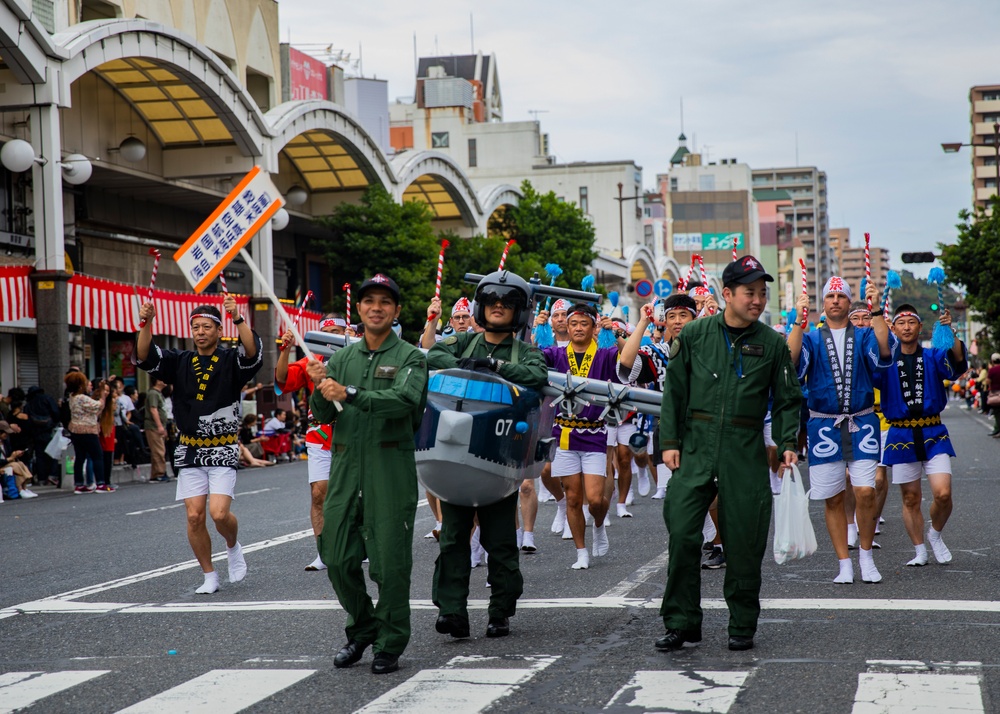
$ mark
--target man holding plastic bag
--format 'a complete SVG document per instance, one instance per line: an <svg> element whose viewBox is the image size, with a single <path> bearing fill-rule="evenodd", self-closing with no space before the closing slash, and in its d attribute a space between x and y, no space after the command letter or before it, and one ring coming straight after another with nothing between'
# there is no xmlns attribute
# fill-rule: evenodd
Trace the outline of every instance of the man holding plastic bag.
<svg viewBox="0 0 1000 714"><path fill-rule="evenodd" d="M795 464L801 390L784 339L758 320L767 302L767 283L774 280L752 256L745 256L729 264L723 274L725 310L719 314L689 323L672 344L661 411L660 440L664 464L673 471L664 502L664 519L671 539L666 588L660 612L668 632L654 644L658 650L671 651L701 640L702 610L700 606L700 551L704 518L715 496L719 495L719 527L729 555L723 591L730 611L729 650L751 649L760 611L761 565L766 550L772 507L768 462L762 435L769 394L773 392L772 433L786 467Z"/></svg>

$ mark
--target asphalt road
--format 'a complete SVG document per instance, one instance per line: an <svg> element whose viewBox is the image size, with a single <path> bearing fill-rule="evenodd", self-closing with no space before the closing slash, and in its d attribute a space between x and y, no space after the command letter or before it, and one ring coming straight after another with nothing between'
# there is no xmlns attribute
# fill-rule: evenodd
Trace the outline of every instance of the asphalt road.
<svg viewBox="0 0 1000 714"><path fill-rule="evenodd" d="M350 670L335 670L332 658L344 641L344 618L325 574L302 571L314 555L304 463L240 472L235 507L250 569L245 582L229 585L221 562L222 591L209 597L193 594L201 580L185 538L183 509L174 505L174 485L128 484L115 493L78 496L39 489L42 498L0 505L0 713L26 706L37 712L198 711L304 712L393 711L617 711L800 712L1000 710L998 566L1000 538L996 515L1000 441L989 439L986 419L952 404L944 415L960 457L954 463L954 515L944 535L955 557L951 565L906 568L913 549L901 525L899 491L892 486L876 561L885 579L879 584L833 585L837 564L822 521L822 504L811 507L820 549L811 557L780 566L765 558L763 596L767 600L753 651L728 652L721 571L703 571L704 639L699 646L666 655L651 646L664 630L657 611L664 584L667 542L660 501L638 498L631 519L615 519L608 531L612 551L585 571L572 571L573 545L548 532L555 505L541 504L537 533L538 553L522 557L525 592L509 638L485 639L486 568L472 572L472 639L457 642L436 633L429 589L437 543L420 537L433 525L427 506L419 508L414 546L412 639L396 674L376 677L369 672L370 654ZM224 559L224 544L216 534L215 549Z"/></svg>

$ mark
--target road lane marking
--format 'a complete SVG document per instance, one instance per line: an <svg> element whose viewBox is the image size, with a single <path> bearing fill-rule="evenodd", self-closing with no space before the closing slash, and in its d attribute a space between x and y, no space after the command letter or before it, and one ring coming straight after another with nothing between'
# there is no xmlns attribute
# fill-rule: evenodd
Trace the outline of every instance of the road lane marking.
<svg viewBox="0 0 1000 714"><path fill-rule="evenodd" d="M317 670L307 669L253 669L249 670L214 670L163 692L120 711L119 714L161 714L165 712L181 712L211 714L234 714L314 674Z"/></svg>
<svg viewBox="0 0 1000 714"><path fill-rule="evenodd" d="M974 675L952 674L898 673L863 673L858 675L858 682L852 714L937 714L941 712L984 713L979 676Z"/></svg>
<svg viewBox="0 0 1000 714"><path fill-rule="evenodd" d="M125 515L130 516L178 508L183 506L185 502L181 501L176 503L165 506L140 510L126 513ZM239 493L234 494L237 500L240 496L245 496L257 494L275 490L274 488L265 488L257 490Z"/></svg>
<svg viewBox="0 0 1000 714"><path fill-rule="evenodd" d="M206 600L160 603L82 602L67 599L51 598L23 603L0 611L0 618L17 614L104 614L114 612L129 614L163 614L236 612L340 610L339 602L332 598L315 600L211 601ZM863 611L910 612L953 612L1000 613L1000 601L907 600L903 599L869 600L861 599L765 599L760 602L764 611ZM520 599L517 608L525 610L570 609L626 609L659 610L660 598L650 599L619 597ZM724 599L703 599L700 606L707 610L726 610L727 605ZM438 610L431 600L410 600L410 607L415 610ZM472 610L487 610L489 600L469 600L468 607Z"/></svg>
<svg viewBox="0 0 1000 714"><path fill-rule="evenodd" d="M424 669L409 679L358 710L356 714L386 714L404 711L408 714L439 714L443 712L480 712L512 693L559 658L544 656L535 658L516 658L530 662L529 668L473 667L456 667L460 663L497 663L498 658L457 658L439 669Z"/></svg>
<svg viewBox="0 0 1000 714"><path fill-rule="evenodd" d="M637 671L630 681L616 693L605 708L620 707L636 707L645 712L664 712L687 711L711 714L725 714L732 706L749 673L744 671Z"/></svg>
<svg viewBox="0 0 1000 714"><path fill-rule="evenodd" d="M108 673L110 670L73 670L50 673L34 672L12 672L0 675L0 714L7 714L27 707L44 698Z"/></svg>
<svg viewBox="0 0 1000 714"><path fill-rule="evenodd" d="M620 582L604 593L601 597L608 598L621 597L627 595L639 585L647 581L666 566L669 559L669 549L665 551L649 562L642 566Z"/></svg>
<svg viewBox="0 0 1000 714"><path fill-rule="evenodd" d="M60 600L71 600L92 595L170 574L199 567L197 560L193 559L179 563L90 586L43 598L43 601ZM243 553L248 553L273 547L313 536L312 528L242 546ZM225 551L213 555L212 560L219 561L227 557Z"/></svg>

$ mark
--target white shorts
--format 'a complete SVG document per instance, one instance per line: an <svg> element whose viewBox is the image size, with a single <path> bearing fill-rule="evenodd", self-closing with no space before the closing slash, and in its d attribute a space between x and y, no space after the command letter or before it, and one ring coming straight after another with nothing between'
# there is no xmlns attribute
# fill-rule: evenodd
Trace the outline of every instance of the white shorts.
<svg viewBox="0 0 1000 714"><path fill-rule="evenodd" d="M775 447L778 445L774 441L772 437L772 426L771 422L765 422L763 430L763 436L765 447Z"/></svg>
<svg viewBox="0 0 1000 714"><path fill-rule="evenodd" d="M331 451L323 449L323 445L306 442L306 447L308 458L308 482L311 484L317 482L329 481L331 462Z"/></svg>
<svg viewBox="0 0 1000 714"><path fill-rule="evenodd" d="M556 455L552 463L551 476L558 478L580 474L600 475L606 477L607 455L603 452L591 452L557 449Z"/></svg>
<svg viewBox="0 0 1000 714"><path fill-rule="evenodd" d="M922 474L952 474L950 455L946 454L939 454L924 462L902 463L892 466L892 484L903 484L921 480Z"/></svg>
<svg viewBox="0 0 1000 714"><path fill-rule="evenodd" d="M616 427L607 426L607 446L613 446L618 444L627 446L632 435L638 431L637 427L631 420Z"/></svg>
<svg viewBox="0 0 1000 714"><path fill-rule="evenodd" d="M189 498L213 494L226 495L233 499L237 472L235 468L227 467L189 467L180 468L177 477L176 493L175 500L179 501Z"/></svg>
<svg viewBox="0 0 1000 714"><path fill-rule="evenodd" d="M846 487L845 469L850 474L851 482L854 487L875 487L875 477L877 462L872 459L845 462L841 461L813 466L809 466L810 500L824 500L835 496L845 491Z"/></svg>

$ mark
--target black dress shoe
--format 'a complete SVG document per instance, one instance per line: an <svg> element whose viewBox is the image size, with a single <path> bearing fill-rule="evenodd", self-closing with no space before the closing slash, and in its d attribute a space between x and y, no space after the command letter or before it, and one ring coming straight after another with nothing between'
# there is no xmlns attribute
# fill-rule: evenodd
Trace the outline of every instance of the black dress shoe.
<svg viewBox="0 0 1000 714"><path fill-rule="evenodd" d="M490 618L486 632L486 637L490 638L503 637L508 636L510 632L509 618L505 617L499 618Z"/></svg>
<svg viewBox="0 0 1000 714"><path fill-rule="evenodd" d="M368 644L363 644L353 640L349 640L345 646L338 652L334 659L334 666L337 668L346 668L356 663L362 658L364 650L368 647Z"/></svg>
<svg viewBox="0 0 1000 714"><path fill-rule="evenodd" d="M752 636L731 636L729 638L728 649L735 651L743 651L751 649L754 647L754 641Z"/></svg>
<svg viewBox="0 0 1000 714"><path fill-rule="evenodd" d="M384 674L394 672L399 669L398 659L400 655L384 652L376 652L371 667L372 674Z"/></svg>
<svg viewBox="0 0 1000 714"><path fill-rule="evenodd" d="M435 628L438 633L451 635L454 638L466 638L470 637L470 628L468 618L455 614L439 615L436 622Z"/></svg>
<svg viewBox="0 0 1000 714"><path fill-rule="evenodd" d="M685 643L696 643L701 641L701 634L700 630L690 630L668 629L664 637L657 639L655 643L656 649L663 651L671 651L681 649Z"/></svg>

